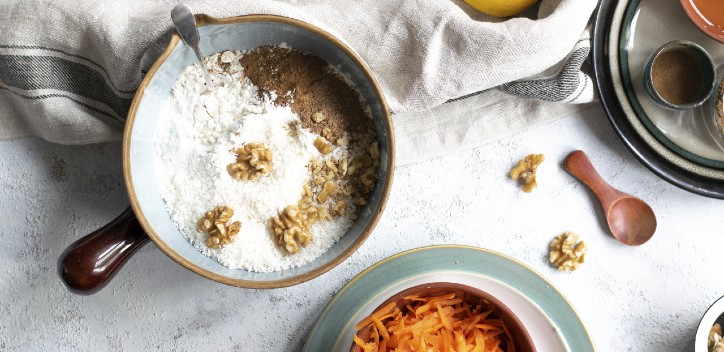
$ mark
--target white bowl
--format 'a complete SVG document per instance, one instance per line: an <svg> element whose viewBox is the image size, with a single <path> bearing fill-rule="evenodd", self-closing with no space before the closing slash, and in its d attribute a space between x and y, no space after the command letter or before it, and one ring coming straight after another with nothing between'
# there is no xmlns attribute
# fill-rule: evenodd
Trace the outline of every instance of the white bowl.
<svg viewBox="0 0 724 352"><path fill-rule="evenodd" d="M709 307L703 316L698 326L695 336L695 340L694 343L695 345L694 352L708 352L708 338L711 328L716 323L718 323L724 327L724 297L721 297Z"/></svg>

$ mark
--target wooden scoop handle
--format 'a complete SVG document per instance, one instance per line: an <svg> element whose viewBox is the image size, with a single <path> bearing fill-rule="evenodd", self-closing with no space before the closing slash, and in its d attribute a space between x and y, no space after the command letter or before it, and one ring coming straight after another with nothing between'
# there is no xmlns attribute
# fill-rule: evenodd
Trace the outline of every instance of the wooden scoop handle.
<svg viewBox="0 0 724 352"><path fill-rule="evenodd" d="M568 155L564 161L564 165L567 171L584 183L596 194L607 213L608 206L615 200L621 196L626 195L617 190L604 181L593 166L590 160L584 152L580 150L576 150Z"/></svg>
<svg viewBox="0 0 724 352"><path fill-rule="evenodd" d="M61 255L58 261L58 274L68 289L74 294L89 295L95 293L107 285L117 272L133 254L141 248L149 240L132 211L130 207L108 224L71 244Z"/></svg>

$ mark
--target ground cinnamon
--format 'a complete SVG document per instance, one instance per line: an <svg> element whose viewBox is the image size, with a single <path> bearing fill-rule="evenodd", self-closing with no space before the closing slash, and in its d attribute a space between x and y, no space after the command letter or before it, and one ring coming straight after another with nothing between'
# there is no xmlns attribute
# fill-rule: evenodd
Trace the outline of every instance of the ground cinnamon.
<svg viewBox="0 0 724 352"><path fill-rule="evenodd" d="M272 91L277 95L275 105L290 105L291 109L299 116L303 126L320 135L324 135L334 144L347 131L352 134L363 133L372 129L372 120L365 112L365 106L358 92L341 77L331 69L328 63L319 57L292 49L275 46L263 46L245 54L240 61L246 75L260 90L260 94L267 94ZM322 113L325 117L324 121L316 122L311 118L318 113Z"/></svg>
<svg viewBox="0 0 724 352"><path fill-rule="evenodd" d="M671 104L680 105L686 104L694 101L700 93L701 80L702 78L696 59L689 53L683 50L676 49L672 49L663 52L658 55L653 63L651 70L654 88L663 99Z"/></svg>

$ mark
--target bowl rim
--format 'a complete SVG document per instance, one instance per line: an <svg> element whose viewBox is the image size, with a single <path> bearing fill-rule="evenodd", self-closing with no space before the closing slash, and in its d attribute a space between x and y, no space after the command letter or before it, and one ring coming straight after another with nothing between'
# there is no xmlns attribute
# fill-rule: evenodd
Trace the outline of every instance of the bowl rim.
<svg viewBox="0 0 724 352"><path fill-rule="evenodd" d="M715 31L710 27L703 26L700 21L704 19L697 15L696 11L694 11L691 5L692 0L679 0L681 6L687 16L694 25L703 33L715 40L721 43L724 43L724 30Z"/></svg>
<svg viewBox="0 0 724 352"><path fill-rule="evenodd" d="M217 18L204 14L195 14L197 26L232 24L248 22L272 22L290 25L315 34L330 42L351 58L371 84L382 108L384 124L388 132L386 135L389 154L387 166L388 171L383 186L378 207L374 210L369 222L356 240L338 255L324 265L309 272L289 278L264 281L231 278L211 272L193 263L167 245L151 225L142 210L136 194L131 172L130 152L131 138L136 115L146 89L157 72L181 40L180 36L174 30L165 50L158 58L146 74L136 91L129 110L124 128L122 154L124 179L131 207L142 228L160 250L173 260L187 269L206 278L225 284L245 288L265 289L286 287L305 282L323 274L338 265L354 253L369 236L379 220L384 209L390 192L393 179L395 160L395 136L390 111L381 87L368 67L356 52L339 39L327 32L311 24L295 19L275 15L255 14L224 18Z"/></svg>

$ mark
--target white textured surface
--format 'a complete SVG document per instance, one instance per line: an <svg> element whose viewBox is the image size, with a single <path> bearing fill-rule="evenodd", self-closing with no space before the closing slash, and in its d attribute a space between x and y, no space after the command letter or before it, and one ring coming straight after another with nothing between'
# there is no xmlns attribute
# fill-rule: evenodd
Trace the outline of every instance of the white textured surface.
<svg viewBox="0 0 724 352"><path fill-rule="evenodd" d="M553 282L575 305L600 351L688 351L697 323L709 304L724 293L724 281L719 278L724 259L716 250L724 245L724 201L700 197L675 188L646 170L623 146L613 132L598 106L575 116L462 153L398 169L386 211L371 237L348 260L321 277L293 287L273 290L248 290L225 286L203 278L179 266L150 243L132 258L110 285L94 296L82 297L69 294L55 275L57 257L69 243L111 220L128 205L121 176L120 144L73 147L52 145L35 140L0 141L0 234L0 350L19 351L56 350L184 350L297 351L317 316L335 292L363 269L392 254L424 245L450 243L474 245L503 252L531 266ZM659 228L653 240L638 248L624 247L607 235L601 210L589 191L559 166L568 151L584 148L605 179L621 189L649 201L658 216ZM588 262L580 271L570 274L558 273L545 263L549 240L565 230L577 231L589 244ZM517 159L530 152L545 153L547 161L540 167L539 187L533 194L523 194L506 175Z"/></svg>

